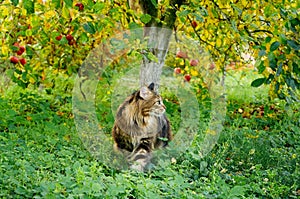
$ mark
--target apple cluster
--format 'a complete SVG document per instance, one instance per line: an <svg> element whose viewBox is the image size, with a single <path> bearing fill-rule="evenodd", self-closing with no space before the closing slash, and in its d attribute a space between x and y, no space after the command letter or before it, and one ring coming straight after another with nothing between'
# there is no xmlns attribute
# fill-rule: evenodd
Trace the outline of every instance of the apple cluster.
<svg viewBox="0 0 300 199"><path fill-rule="evenodd" d="M80 2L79 2L75 4L76 8L77 6L79 11L83 11L84 9L84 5Z"/></svg>
<svg viewBox="0 0 300 199"><path fill-rule="evenodd" d="M182 51L178 51L176 54L177 59L178 58L185 59L183 60L188 59L188 57L187 53L186 53ZM189 62L189 65L192 66L197 66L199 62L199 61L195 59L191 59ZM190 74L186 74L184 75L184 79L186 82L190 82L191 78L191 75ZM174 73L177 74L181 74L182 72L180 67L176 67L174 70Z"/></svg>
<svg viewBox="0 0 300 199"><path fill-rule="evenodd" d="M67 40L69 45L73 45L76 44L76 40L74 38L71 34L68 34L65 36ZM63 35L61 34L57 36L56 39L58 41L60 41L63 37Z"/></svg>
<svg viewBox="0 0 300 199"><path fill-rule="evenodd" d="M14 64L20 63L24 66L26 63L26 59L24 58L20 58L17 56L21 56L25 51L25 47L23 46L19 46L21 45L17 42L12 45L15 46L17 50L15 51L16 55L15 56L11 56L10 58L10 62Z"/></svg>

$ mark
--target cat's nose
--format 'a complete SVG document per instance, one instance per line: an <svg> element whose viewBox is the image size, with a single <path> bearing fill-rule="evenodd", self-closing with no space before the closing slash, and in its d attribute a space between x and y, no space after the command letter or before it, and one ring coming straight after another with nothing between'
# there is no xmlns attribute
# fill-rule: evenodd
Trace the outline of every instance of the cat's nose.
<svg viewBox="0 0 300 199"><path fill-rule="evenodd" d="M163 104L161 104L164 109L166 109L166 106Z"/></svg>

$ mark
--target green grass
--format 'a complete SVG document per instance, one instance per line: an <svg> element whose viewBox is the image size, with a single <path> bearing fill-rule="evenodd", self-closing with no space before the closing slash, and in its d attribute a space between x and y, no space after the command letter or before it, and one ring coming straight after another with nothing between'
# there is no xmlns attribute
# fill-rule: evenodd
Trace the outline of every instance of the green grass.
<svg viewBox="0 0 300 199"><path fill-rule="evenodd" d="M210 154L203 158L199 159L197 145L192 145L187 152L176 157L176 161L171 164L159 162L159 169L146 173L139 173L132 171L120 171L108 167L96 159L84 148L76 130L72 115L71 88L66 93L60 85L72 85L72 79L68 81L57 80L57 87L51 90L51 94L33 89L23 90L10 84L0 98L0 198L295 198L299 197L300 174L299 169L300 155L300 119L299 106L287 108L281 102L268 102L266 98L266 88L259 91L245 85L244 95L240 94L241 90L239 85L231 85L231 89L228 95L227 112L224 128L218 143ZM113 122L110 111L109 101L103 100L102 105L97 107L98 114L103 118L102 122L107 122L105 127L108 131ZM169 112L177 113L177 106L171 104L172 100L168 100ZM246 82L251 82L251 78L245 78ZM240 76L232 76L236 81ZM176 116L175 121L181 119ZM263 114L258 112L264 110Z"/></svg>
<svg viewBox="0 0 300 199"><path fill-rule="evenodd" d="M225 83L227 94L227 99L230 101L246 102L247 103L259 102L261 103L267 100L269 88L265 85L263 85L257 88L251 87L251 82L256 79L262 77L262 76L258 74L258 72L253 69L244 69L241 71L228 71L226 76Z"/></svg>

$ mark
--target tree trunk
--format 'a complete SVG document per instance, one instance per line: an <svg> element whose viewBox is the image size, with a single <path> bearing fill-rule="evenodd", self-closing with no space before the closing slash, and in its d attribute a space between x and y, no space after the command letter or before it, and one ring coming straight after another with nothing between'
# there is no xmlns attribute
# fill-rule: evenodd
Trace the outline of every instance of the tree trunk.
<svg viewBox="0 0 300 199"><path fill-rule="evenodd" d="M170 40L172 34L172 30L171 29L159 28L155 27L151 27L149 28L145 28L145 36L148 37L148 46L150 53L151 53L158 59L154 60L151 60L145 56L143 57L143 61L141 66L140 75L140 82L141 86L146 85L148 85L153 82L155 85L155 90L158 91L159 84L160 78L162 71L162 67L164 66L164 62L166 55L168 51L169 40Z"/></svg>
<svg viewBox="0 0 300 199"><path fill-rule="evenodd" d="M184 0L170 0L169 6L165 13L161 19L162 22L159 23L155 20L158 18L158 14L157 7L153 4L153 0L140 0L140 5L144 13L151 15L152 19L146 26L144 32L144 36L148 43L148 50L158 59L154 60L150 60L147 56L144 56L140 72L140 82L141 86L148 85L153 82L155 85L155 90L158 91L160 78L162 71L162 67L164 66L164 62L168 49L169 44L172 34L172 30L174 26L176 19L176 11L184 2Z"/></svg>

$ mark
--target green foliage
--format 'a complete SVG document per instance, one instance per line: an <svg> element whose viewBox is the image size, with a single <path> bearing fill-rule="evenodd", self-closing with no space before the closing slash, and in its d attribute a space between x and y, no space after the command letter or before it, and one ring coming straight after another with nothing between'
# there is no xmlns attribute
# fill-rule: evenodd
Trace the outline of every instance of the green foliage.
<svg viewBox="0 0 300 199"><path fill-rule="evenodd" d="M262 83L270 86L269 94L271 99L278 98L283 99L290 103L299 100L299 87L300 83L299 76L299 31L298 4L292 0L287 2L277 1L273 2L263 1L200 1L188 1L185 5L168 7L168 1L159 3L155 1L149 1L149 5L156 9L155 15L141 13L141 9L136 9L134 4L132 11L124 1L93 2L88 0L82 2L82 9L74 1L10 1L6 0L1 2L1 38L0 43L2 47L0 56L1 62L1 68L5 69L15 82L24 88L30 85L38 86L44 83L44 79L52 79L57 73L64 73L70 75L76 72L90 51L98 44L105 40L108 36L121 29L141 27L142 24L148 24L152 21L168 27L163 21L175 11L178 19L175 24L176 29L184 32L200 42L201 46L212 54L216 65L216 70L227 71L227 65L233 63L237 66L243 66L249 64L249 59L245 59L243 54L251 55L256 61L255 67L266 79L263 83L261 78L252 84L259 87ZM11 56L26 60L26 64L11 64L9 60ZM20 55L16 55L18 49L14 44L26 47L26 51ZM66 39L68 35L72 35L72 39Z"/></svg>
<svg viewBox="0 0 300 199"><path fill-rule="evenodd" d="M292 0L288 1L250 1L241 0L243 1L189 1L188 5L182 7L177 14L178 18L177 29L183 30L194 38L198 39L201 45L210 52L213 57L218 68L223 71L227 70L227 66L233 62L238 66L243 66L249 64L249 59L244 57L245 53L252 56L256 62L255 66L261 74L265 75L265 80L261 78L251 84L256 87L265 84L270 86L269 94L271 99L278 98L283 99L290 104L295 101L300 101L299 90L300 86L299 59L299 6L297 2Z"/></svg>
<svg viewBox="0 0 300 199"><path fill-rule="evenodd" d="M183 30L193 38L200 40L200 45L210 52L215 60L216 69L227 70L226 65L233 61L238 66L246 64L240 54L247 51L254 54L256 72L242 71L238 77L233 73L227 73L226 83L229 87L227 113L224 124L225 130L215 148L204 158L199 158L199 144L197 139L186 152L171 160L171 165L163 161L158 161L157 169L147 173L138 173L131 171L118 171L108 167L93 157L83 146L75 127L73 120L71 97L74 82L74 76L89 51L116 31L126 27L135 28L149 22L149 16L131 11L123 1L108 1L104 2L87 0L83 1L83 11L72 0L33 1L3 0L0 5L1 36L0 71L5 71L20 88L11 83L0 87L0 198L7 198L298 198L300 193L299 181L300 123L299 104L291 102L298 99L299 81L299 20L296 1L283 2L245 1L191 1L177 10L176 30ZM97 91L96 110L99 122L109 135L114 120L110 105L114 80L131 68L125 64L131 61L125 55L104 71ZM186 59L172 57L168 63L173 67L181 68L183 74L191 73L192 79L190 83L197 95L201 112L201 124L204 129L210 119L211 104L207 88L200 75ZM165 89L162 93L174 131L180 127L181 115L178 99ZM268 91L271 98L279 97L290 102L290 106L284 106L279 100L268 101L266 95ZM164 16L166 7L151 0L153 6L158 7L158 16ZM26 59L26 63L10 63L10 56ZM252 86L271 85L254 90L250 86L252 81ZM25 46L25 52L18 53L21 46Z"/></svg>
<svg viewBox="0 0 300 199"><path fill-rule="evenodd" d="M84 10L79 10L74 1L24 1L20 3L17 1L12 1L12 5L9 1L3 1L0 6L1 10L0 18L1 20L1 40L0 42L2 50L0 55L1 63L1 69L6 70L8 75L19 85L24 88L33 85L37 87L41 84L46 87L50 86L45 83L45 80L50 79L50 81L57 75L62 73L70 76L77 72L83 61L91 50L119 27L123 26L123 23L116 24L111 21L118 21L124 15L120 11L121 7L111 8L113 2L102 3L100 2L87 1L83 2ZM25 59L26 63L22 65L22 62L14 63L9 63L10 56L15 56L19 59ZM25 52L17 54L19 46L25 47Z"/></svg>
<svg viewBox="0 0 300 199"><path fill-rule="evenodd" d="M300 135L299 106L285 107L279 102L266 103L266 96L258 104L256 99L242 97L238 102L233 100L241 87L232 86L235 90L230 92L224 131L217 145L209 155L201 159L199 158L197 142L193 144L186 152L173 159L171 165L163 161L158 161L157 169L147 173L138 173L131 171L118 171L108 167L96 159L84 148L76 130L73 120L70 91L65 92L62 88L64 84L72 84L72 80L64 82L62 78L56 81L57 87L49 94L44 90L39 91L10 86L0 99L0 158L1 164L0 171L0 197L7 198L65 198L69 197L106 198L226 198L281 198L287 197L296 198L299 194L299 151ZM109 131L113 123L113 118L110 112L109 87L112 83L111 74L118 73L114 67L108 69L99 85L100 90L96 110L101 122ZM166 90L162 93L175 130L180 121L180 111L176 97ZM209 119L210 104L205 100L199 105L205 113L200 119L204 121ZM201 99L203 95L196 96Z"/></svg>

